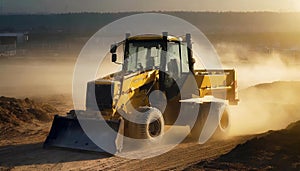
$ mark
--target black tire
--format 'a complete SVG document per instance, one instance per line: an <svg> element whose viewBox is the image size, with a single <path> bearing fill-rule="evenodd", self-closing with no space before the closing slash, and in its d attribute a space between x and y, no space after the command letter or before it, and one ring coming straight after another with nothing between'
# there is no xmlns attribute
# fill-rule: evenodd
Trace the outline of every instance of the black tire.
<svg viewBox="0 0 300 171"><path fill-rule="evenodd" d="M210 108L210 103L203 103L205 104L201 104L199 113L197 117L197 120L196 120L194 125L192 129L191 128L190 137L193 142L194 141L198 141L203 127L208 115Z"/></svg>
<svg viewBox="0 0 300 171"><path fill-rule="evenodd" d="M228 136L229 130L231 125L230 118L230 114L228 109L227 106L224 110L224 111L220 117L219 121L219 125L212 138L213 139L218 140L222 140L227 138Z"/></svg>
<svg viewBox="0 0 300 171"><path fill-rule="evenodd" d="M191 130L191 133L190 133L192 141L198 141L204 125L207 119L212 103L205 103L200 105L200 111L194 126ZM230 125L230 117L227 106L224 110L220 117L219 118L219 123L217 128L215 132L212 136L211 138L214 139L225 139L227 136L229 131ZM218 107L224 107L225 104L220 103L216 103L213 105L216 105Z"/></svg>
<svg viewBox="0 0 300 171"><path fill-rule="evenodd" d="M141 139L149 139L153 141L159 141L161 138L164 132L164 121L163 117L161 113L158 109L151 107L140 107L137 113L133 113L131 118L133 122L128 122L128 135L130 138Z"/></svg>

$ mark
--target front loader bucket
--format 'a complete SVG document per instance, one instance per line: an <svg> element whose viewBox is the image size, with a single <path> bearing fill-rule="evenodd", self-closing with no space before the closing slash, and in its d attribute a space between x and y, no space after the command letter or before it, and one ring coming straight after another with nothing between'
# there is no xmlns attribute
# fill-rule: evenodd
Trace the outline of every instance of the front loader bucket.
<svg viewBox="0 0 300 171"><path fill-rule="evenodd" d="M86 134L83 130L79 122L76 118L71 118L55 115L50 132L46 139L44 143L44 148L51 147L69 148L72 149L92 151L101 152L106 152L95 144ZM118 133L113 137L105 132L99 131L99 129L95 130L94 134L98 135L102 138L106 140L111 140L108 145L109 145L110 153L116 153L122 150L123 143L123 139L121 134L123 134L124 125L122 119L118 122L93 120L94 119L85 120L88 124L92 125L100 124L107 124Z"/></svg>

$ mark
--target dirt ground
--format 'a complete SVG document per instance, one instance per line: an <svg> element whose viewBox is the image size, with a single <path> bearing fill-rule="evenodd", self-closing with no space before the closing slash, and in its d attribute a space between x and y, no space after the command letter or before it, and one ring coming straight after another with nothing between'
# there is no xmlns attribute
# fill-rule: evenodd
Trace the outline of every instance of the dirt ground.
<svg viewBox="0 0 300 171"><path fill-rule="evenodd" d="M42 149L42 143L45 138L47 131L47 127L45 129L29 136L23 137L13 137L9 142L1 141L0 154L1 157L0 164L3 170L81 170L181 170L202 160L213 159L228 152L236 146L236 145L244 142L251 138L251 136L236 137L225 141L215 141L201 145L193 143L184 143L179 145L170 151L162 155L156 157L143 160L133 160L112 156L108 156L107 154L84 152L74 151L59 149Z"/></svg>
<svg viewBox="0 0 300 171"><path fill-rule="evenodd" d="M210 161L209 160L203 161L186 169L190 171L193 170L300 170L300 149L299 151L300 144L300 121L289 125L286 129L278 131L270 131L250 140L243 144L239 145L233 150L229 153L221 156L220 158Z"/></svg>
<svg viewBox="0 0 300 171"><path fill-rule="evenodd" d="M63 149L43 149L43 143L51 127L51 120L43 120L36 118L31 118L30 121L21 120L15 125L11 125L10 122L6 123L1 121L3 128L11 127L8 132L2 132L0 140L0 170L140 170L181 170L202 160L213 159L232 150L237 145L245 142L253 136L243 136L233 137L225 141L212 141L203 145L187 142L179 145L170 151L162 155L152 158L141 160L132 160L109 155L104 153L98 153L86 152ZM40 109L47 101L48 107L52 109L52 114L41 113L46 116L51 117L58 111L68 111L71 106L70 98L66 95L64 96L60 95L58 96L49 96L42 99L38 98L24 100L20 99L2 97L3 101L15 102L15 106L10 106L8 114L22 118L21 116L27 116L31 114L26 112L29 107ZM31 102L31 106L24 104L25 100ZM18 113L18 108L26 114ZM1 115L5 114L2 111ZM6 107L2 105L2 108ZM155 150L161 150L158 148ZM136 155L142 155L137 153ZM34 102L39 101L39 103Z"/></svg>

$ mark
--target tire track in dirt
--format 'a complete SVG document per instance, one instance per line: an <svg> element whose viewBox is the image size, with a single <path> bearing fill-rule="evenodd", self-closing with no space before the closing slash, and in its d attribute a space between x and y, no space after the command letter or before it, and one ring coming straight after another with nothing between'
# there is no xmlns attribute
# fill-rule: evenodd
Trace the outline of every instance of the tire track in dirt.
<svg viewBox="0 0 300 171"><path fill-rule="evenodd" d="M15 170L170 170L168 169L177 170L181 170L191 165L203 160L212 159L228 152L237 145L243 143L254 136L244 136L242 137L236 137L222 141L212 141L202 145L193 143L183 143L175 147L175 148L168 152L159 156L142 160L132 160L114 156L109 156L97 153L91 153L74 151L59 149L43 149L41 141L33 144L27 144L11 146L4 146L0 147L0 168L1 166Z"/></svg>
<svg viewBox="0 0 300 171"><path fill-rule="evenodd" d="M180 170L199 161L206 159L215 158L230 151L232 149L238 144L245 142L249 137L240 137L238 138L232 139L224 141L216 141L201 145L192 143L181 144L174 149L162 155L152 158L143 160L133 161L130 162L125 165L116 168L116 170L136 170L140 169L145 170L170 170L168 169L176 170Z"/></svg>

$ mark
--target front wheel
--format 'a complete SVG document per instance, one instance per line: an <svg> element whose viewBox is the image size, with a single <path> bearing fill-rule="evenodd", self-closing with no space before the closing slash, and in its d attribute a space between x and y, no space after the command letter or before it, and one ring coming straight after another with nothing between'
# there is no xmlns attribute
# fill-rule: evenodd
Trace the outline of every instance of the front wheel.
<svg viewBox="0 0 300 171"><path fill-rule="evenodd" d="M133 122L128 122L128 135L130 138L141 139L148 139L152 141L159 141L161 138L164 132L164 121L163 117L161 113L158 109L151 107L141 107L136 111L138 112L133 112L132 117L131 115L132 120L131 121Z"/></svg>

